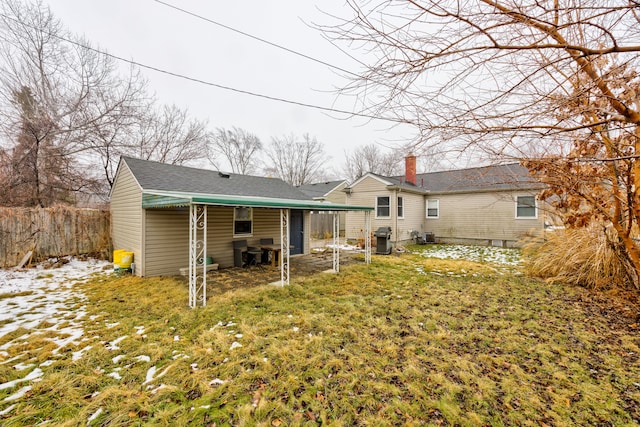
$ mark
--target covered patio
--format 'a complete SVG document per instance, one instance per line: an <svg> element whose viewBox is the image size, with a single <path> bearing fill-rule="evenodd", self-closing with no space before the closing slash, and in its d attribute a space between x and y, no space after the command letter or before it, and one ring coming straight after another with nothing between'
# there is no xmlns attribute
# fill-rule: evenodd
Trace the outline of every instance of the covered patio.
<svg viewBox="0 0 640 427"><path fill-rule="evenodd" d="M275 284L279 285L280 275L280 268L274 268L269 265L264 266L232 267L207 272L207 290L206 294L209 301L217 295L220 295L240 289L250 289L262 286ZM333 260L331 251L293 256L290 260L290 275L293 280L318 274L329 274L333 272L332 267ZM340 251L340 267L365 263L364 251ZM188 283L188 276L183 279Z"/></svg>
<svg viewBox="0 0 640 427"><path fill-rule="evenodd" d="M209 207L228 207L235 208L242 207L278 210L280 236L278 253L281 253L277 277L271 283L283 286L289 285L292 268L290 249L290 214L292 210L321 211L333 215L333 241L330 259L329 269L336 273L340 271L340 260L341 256L339 246L340 212L349 211L361 211L365 212L364 245L364 263L371 263L371 225L370 214L374 208L368 207L344 205L307 200L264 198L248 196L237 196L194 194L179 192L155 192L142 191L142 208L146 210L189 207L189 261L188 270L189 292L189 305L193 308L206 305L207 297L207 282L213 274L207 272L207 266L204 261L207 257Z"/></svg>

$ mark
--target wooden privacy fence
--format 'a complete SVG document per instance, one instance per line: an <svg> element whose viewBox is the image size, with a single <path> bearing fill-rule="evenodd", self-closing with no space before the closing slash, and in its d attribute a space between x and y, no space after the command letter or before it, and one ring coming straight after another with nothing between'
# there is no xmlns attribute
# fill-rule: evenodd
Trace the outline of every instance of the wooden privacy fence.
<svg viewBox="0 0 640 427"><path fill-rule="evenodd" d="M331 237L333 234L333 214L318 213L314 213L310 216L311 222L310 220L311 238L324 239ZM340 232L342 236L345 229L345 213L340 213Z"/></svg>
<svg viewBox="0 0 640 427"><path fill-rule="evenodd" d="M110 215L108 211L93 209L84 209L68 207L55 207L51 208L0 208L0 267L16 266L28 251L33 251L33 260L38 261L53 257L88 254L107 259L111 251L110 222Z"/></svg>

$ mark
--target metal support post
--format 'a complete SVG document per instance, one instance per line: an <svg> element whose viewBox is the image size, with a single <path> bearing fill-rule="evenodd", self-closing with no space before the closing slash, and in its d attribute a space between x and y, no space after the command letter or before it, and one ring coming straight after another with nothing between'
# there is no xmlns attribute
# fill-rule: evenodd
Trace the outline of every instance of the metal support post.
<svg viewBox="0 0 640 427"><path fill-rule="evenodd" d="M333 269L337 274L339 271L339 229L339 212L333 212L333 253L332 251L333 259Z"/></svg>
<svg viewBox="0 0 640 427"><path fill-rule="evenodd" d="M365 234L364 238L365 242L365 262L370 265L371 261L371 211L365 211Z"/></svg>
<svg viewBox="0 0 640 427"><path fill-rule="evenodd" d="M281 256L281 280L280 282L281 286L289 285L290 281L290 249L289 218L289 209L280 209L280 232L281 236L280 240L281 244L281 248L280 252Z"/></svg>
<svg viewBox="0 0 640 427"><path fill-rule="evenodd" d="M189 306L193 308L206 305L206 276L207 216L207 205L190 205L189 224L189 229L190 233L189 240Z"/></svg>

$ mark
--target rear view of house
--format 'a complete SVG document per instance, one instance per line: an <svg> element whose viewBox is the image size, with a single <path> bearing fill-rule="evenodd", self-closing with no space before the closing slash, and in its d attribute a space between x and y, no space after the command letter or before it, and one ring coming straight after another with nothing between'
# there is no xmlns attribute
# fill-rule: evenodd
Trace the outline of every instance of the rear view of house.
<svg viewBox="0 0 640 427"><path fill-rule="evenodd" d="M523 237L534 230L544 230L545 225L552 221L549 209L541 205L537 195L545 187L530 177L527 169L520 164L508 164L424 174L419 175L419 179L423 180L429 191L425 204L425 229L432 232L442 241L450 243L479 244L486 244L502 246L517 246Z"/></svg>
<svg viewBox="0 0 640 427"><path fill-rule="evenodd" d="M391 227L393 244L401 244L410 242L412 231L433 233L438 241L443 243L486 244L504 246L517 246L522 238L532 230L544 230L546 224L552 222L552 216L545 207L541 206L537 196L544 186L530 177L527 169L517 164L507 164L457 170L416 174L415 156L407 156L406 161L406 172L404 176L388 177L368 173L346 188L348 204L366 204L375 206L372 222L373 229L383 226ZM349 238L359 238L363 231L363 216L355 212L347 212L346 217L346 233Z"/></svg>
<svg viewBox="0 0 640 427"><path fill-rule="evenodd" d="M112 236L115 249L123 249L134 253L135 273L141 276L175 275L188 266L194 267L198 260L190 258L191 242L200 245L197 249L207 248L202 257L211 257L221 268L234 266L237 262L234 258L234 242L245 242L249 246L259 246L261 241L270 241L276 245L282 244L288 255L309 253L309 219L311 210L338 212L348 210L371 211L372 207L352 206L312 200L295 188L280 179L233 174L124 157L120 161L111 193Z"/></svg>

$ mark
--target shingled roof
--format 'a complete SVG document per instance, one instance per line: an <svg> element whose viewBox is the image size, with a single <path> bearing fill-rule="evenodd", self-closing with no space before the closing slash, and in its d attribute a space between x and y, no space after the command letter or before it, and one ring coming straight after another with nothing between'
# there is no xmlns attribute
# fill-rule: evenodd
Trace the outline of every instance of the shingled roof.
<svg viewBox="0 0 640 427"><path fill-rule="evenodd" d="M338 180L332 181L319 183L309 184L302 185L297 188L306 195L311 198L321 198L325 196L333 190L340 185L346 181L344 180Z"/></svg>
<svg viewBox="0 0 640 427"><path fill-rule="evenodd" d="M122 160L129 168L143 191L158 191L208 194L300 200L309 200L309 197L294 187L278 178L271 178L237 174L162 163L122 156Z"/></svg>
<svg viewBox="0 0 640 427"><path fill-rule="evenodd" d="M540 182L531 177L528 170L518 163L507 164L456 170L417 174L416 179L418 186L423 185L424 189L432 193L470 192L481 191L495 191L537 189L545 187Z"/></svg>

